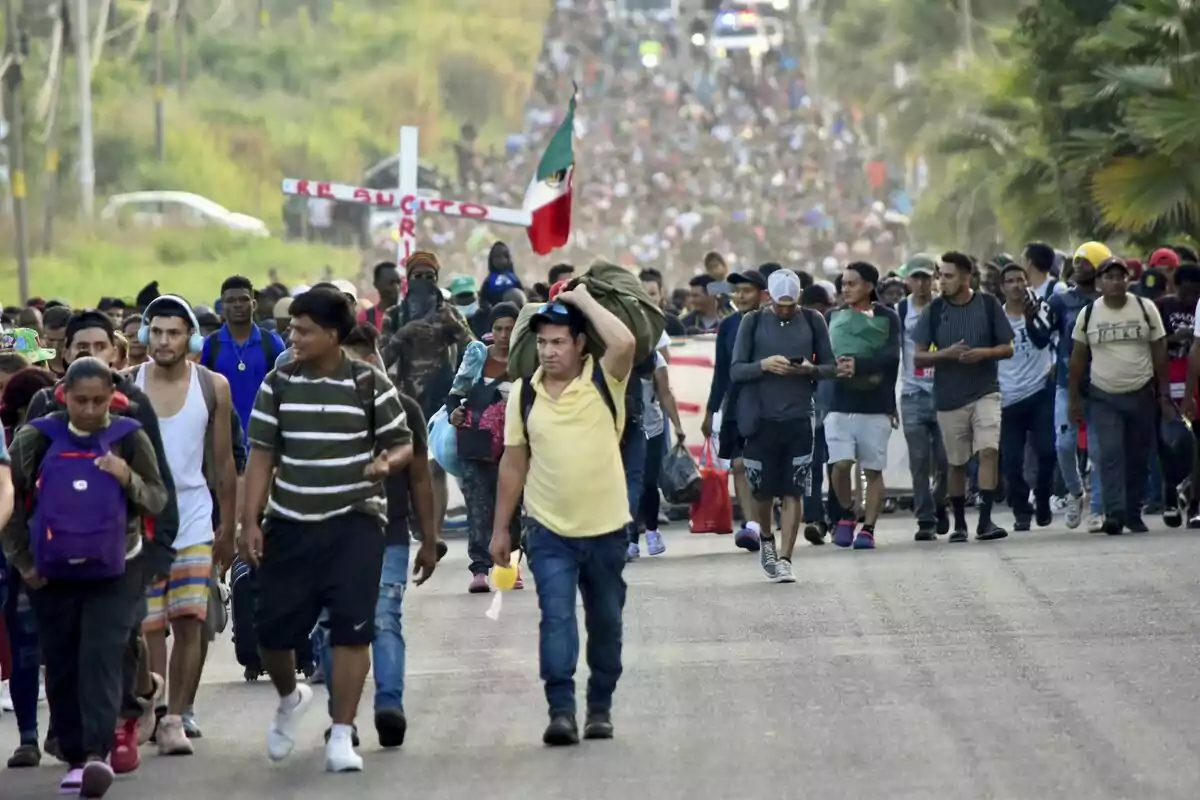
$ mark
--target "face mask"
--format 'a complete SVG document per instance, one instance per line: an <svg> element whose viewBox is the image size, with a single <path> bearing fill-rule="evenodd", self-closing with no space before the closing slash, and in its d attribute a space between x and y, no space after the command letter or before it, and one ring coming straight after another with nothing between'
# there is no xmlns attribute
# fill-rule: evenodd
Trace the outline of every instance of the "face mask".
<svg viewBox="0 0 1200 800"><path fill-rule="evenodd" d="M409 282L408 292L405 298L405 302L408 307L410 319L421 319L433 313L436 309L438 300L440 296L440 290L434 282L423 280Z"/></svg>
<svg viewBox="0 0 1200 800"><path fill-rule="evenodd" d="M466 318L471 318L479 311L479 304L477 301L467 305L461 305L457 306L458 311Z"/></svg>

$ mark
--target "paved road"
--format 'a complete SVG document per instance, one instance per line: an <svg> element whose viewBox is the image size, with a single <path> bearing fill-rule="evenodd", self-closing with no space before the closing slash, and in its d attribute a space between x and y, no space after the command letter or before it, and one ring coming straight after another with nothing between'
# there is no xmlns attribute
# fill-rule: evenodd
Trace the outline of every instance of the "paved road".
<svg viewBox="0 0 1200 800"><path fill-rule="evenodd" d="M202 691L200 718L206 734L193 758L164 760L145 747L142 769L114 786L113 797L292 798L325 798L344 791L363 798L535 798L552 797L729 799L750 797L911 798L1196 798L1200 792L1200 533L1161 530L1121 539L1055 530L986 545L914 544L906 521L893 520L881 530L878 552L856 553L803 546L793 587L768 584L752 557L734 551L730 538L670 533L668 555L631 565L626 620L626 672L617 694L617 740L551 752L539 744L545 718L536 660L536 598L532 591L508 596L499 622L483 617L488 599L466 595L465 555L458 543L431 586L412 593L407 603L410 739L399 753L379 751L367 725L364 775L332 777L321 772L321 714L310 713L293 760L270 768L264 754L264 733L275 701L267 684L245 685L226 641L215 654ZM0 773L0 796L8 800L51 796L60 768L46 765L37 771ZM0 720L0 746L6 753L16 742L11 717Z"/></svg>

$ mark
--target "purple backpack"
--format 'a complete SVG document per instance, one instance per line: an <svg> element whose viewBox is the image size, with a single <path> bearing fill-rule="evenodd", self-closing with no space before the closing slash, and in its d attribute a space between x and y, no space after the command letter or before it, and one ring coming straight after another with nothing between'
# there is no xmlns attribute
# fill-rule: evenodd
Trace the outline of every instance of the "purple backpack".
<svg viewBox="0 0 1200 800"><path fill-rule="evenodd" d="M123 417L113 418L108 427L84 437L71 432L66 419L57 416L37 419L29 423L48 439L49 444L38 469L35 506L30 527L30 539L37 572L48 580L93 580L119 577L125 573L128 503L125 491L116 479L96 466L93 461L111 450L115 443L142 427L138 421Z"/></svg>

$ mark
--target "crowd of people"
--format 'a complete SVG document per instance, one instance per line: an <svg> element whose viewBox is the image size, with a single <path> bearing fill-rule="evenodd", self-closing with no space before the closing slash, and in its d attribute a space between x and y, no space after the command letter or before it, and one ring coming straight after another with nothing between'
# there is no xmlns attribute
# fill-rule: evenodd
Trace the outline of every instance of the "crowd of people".
<svg viewBox="0 0 1200 800"><path fill-rule="evenodd" d="M607 3L587 1L556 5L546 25L523 130L510 136L503 151L487 153L471 139L460 142L458 171L446 179L445 191L456 198L516 208L521 205L528 180L562 118L573 92L578 91L572 231L570 244L552 259L586 264L599 255L634 269L653 266L673 282L685 282L705 251L726 253L735 269L778 258L812 271L835 270L852 256L877 263L895 263L906 244L906 213L912 213L901 176L870 145L870 123L852 110L815 101L798 58L800 34L790 31L782 49L755 71L748 60L711 58L702 52L691 52L677 27L635 15L618 16ZM439 249L449 273L470 273L503 230L430 215L420 220L421 238ZM541 274L552 262L534 255L524 241L513 244L518 263ZM644 41L666 42L661 61L647 69L637 54Z"/></svg>
<svg viewBox="0 0 1200 800"><path fill-rule="evenodd" d="M444 275L434 252L375 266L373 304L347 282L256 289L244 276L225 279L216 310L150 288L132 305L104 300L93 310L37 300L4 311L0 342L0 414L7 440L1 489L6 676L21 741L8 766L35 767L47 753L69 765L60 788L94 798L140 763L139 747L152 739L162 755L190 755L201 732L195 708L201 673L224 614L223 576L232 568L254 581L253 609L235 637L257 643L253 674L267 673L281 700L266 741L271 760L286 759L314 694L301 662L316 661L330 692L325 767L335 772L362 770L355 718L368 669L374 668L376 729L382 747L400 747L405 737L402 607L411 561L418 585L431 577L442 555L448 476L430 442L440 414L452 428L468 519L469 593L490 593L494 565L528 568L542 612L540 659L550 721L542 739L551 746L613 736L612 697L621 672L622 569L643 554L662 556L660 473L669 444L686 440L669 378L670 335L636 364L634 334L564 264L526 290L506 246L495 244L486 279ZM968 254L914 255L890 275L865 261L849 262L833 284L773 262L735 272L714 252L688 287L668 292L654 269L640 272L643 297L660 305L667 330L715 334L715 370L701 430L731 462L742 525L733 538L776 584L795 582L796 542L874 550L891 432L900 426L908 444L917 542L967 542L971 504L977 541L1005 538L995 510L1006 503L1017 532L1054 524L1056 490L1067 528L1078 527L1090 498L1089 531L1115 534L1148 530L1143 514L1158 510L1168 526L1200 527L1192 481L1195 447L1184 420L1194 414L1200 352L1193 344L1200 266L1191 250L1161 248L1144 269L1089 241L1068 257L1036 241L1016 259L1002 255L981 263ZM528 305L539 367L530 379L514 377L509 363L514 327ZM574 675L580 651L574 601L581 592L589 639L586 719L577 727ZM37 712L42 667L51 726L41 740Z"/></svg>
<svg viewBox="0 0 1200 800"><path fill-rule="evenodd" d="M752 553L769 581L795 583L798 542L872 551L887 493L888 442L898 428L907 444L916 542L1005 539L997 508L1007 506L1015 533L1055 524L1113 535L1145 531L1152 512L1172 527L1200 528L1192 418L1200 371L1196 333L1200 264L1189 248L1159 248L1144 263L1088 241L1067 255L1034 241L1017 256L903 255L902 195L849 113L813 102L798 64L785 53L760 65L702 63L673 50L653 68L636 57L639 40L662 34L650 22L617 24L598 3L559 4L549 21L525 130L500 158L460 149L462 196L512 207L576 86L580 100L572 241L546 270L521 243L510 248L484 226L425 217L420 236L437 248L372 266L368 288L343 279L294 288L229 276L212 307L147 287L132 301L103 297L93 309L37 299L0 315L0 417L5 433L1 473L0 659L20 741L7 766L36 768L47 755L66 764L61 791L99 798L118 775L136 770L147 742L167 757L199 751L202 670L229 614L246 676L268 675L280 701L265 738L271 760L288 758L319 679L327 686L326 769L362 771L356 715L369 669L374 676L374 724L381 747L401 747L406 737L403 602L410 581L427 582L442 558L452 470L465 500L470 594L496 591L495 568L516 566L515 590L532 578L541 612L539 659L549 719L542 740L553 747L614 736L613 698L622 670L623 569L643 556L664 556L662 470L673 444L689 444L669 376L672 336L712 336L715 366L700 431L732 470L732 546ZM643 298L663 310L664 333L646 356L628 327L576 279L599 251L639 276ZM509 367L515 331L523 317L536 344L538 371L522 378ZM577 723L578 595L583 597L589 671L582 727ZM43 687L51 724L42 732L37 711Z"/></svg>

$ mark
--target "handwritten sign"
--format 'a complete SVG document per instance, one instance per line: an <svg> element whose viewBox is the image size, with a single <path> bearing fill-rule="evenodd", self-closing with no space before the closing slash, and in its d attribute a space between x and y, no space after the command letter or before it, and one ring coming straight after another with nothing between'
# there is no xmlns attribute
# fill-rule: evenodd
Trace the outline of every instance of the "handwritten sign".
<svg viewBox="0 0 1200 800"><path fill-rule="evenodd" d="M386 190L329 182L300 179L285 179L282 183L282 192L286 195L326 199L385 208L397 208L404 216L401 221L402 229L405 222L413 226L409 233L415 234L415 215L422 213L434 213L446 216L527 227L531 222L531 213L523 210L506 208L476 203L437 198L424 198L411 194L403 195L395 190Z"/></svg>

